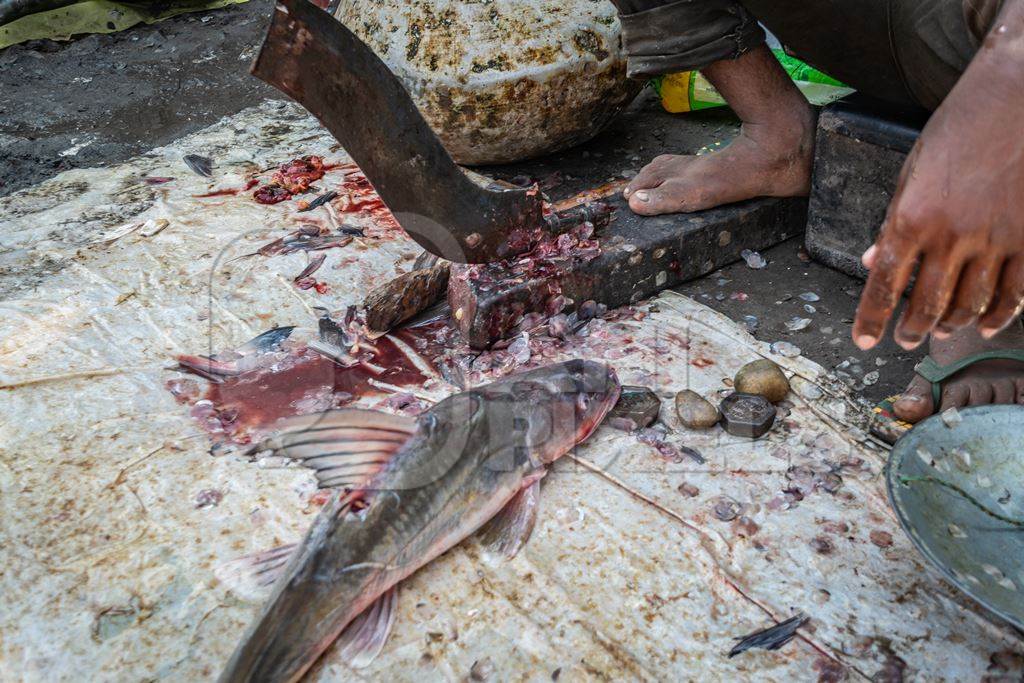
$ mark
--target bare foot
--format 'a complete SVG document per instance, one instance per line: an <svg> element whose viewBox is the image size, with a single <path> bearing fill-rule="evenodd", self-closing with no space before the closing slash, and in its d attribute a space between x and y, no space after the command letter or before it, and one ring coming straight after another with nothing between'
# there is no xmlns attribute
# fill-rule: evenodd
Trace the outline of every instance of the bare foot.
<svg viewBox="0 0 1024 683"><path fill-rule="evenodd" d="M940 410L971 405L1024 403L1024 364L1014 361L993 360L976 363L944 382ZM930 354L940 364L945 365L969 354L996 349L1024 349L1024 329L1018 320L991 339L983 339L974 328L965 328L943 339L930 338ZM907 389L894 405L895 415L908 422L915 423L934 413L931 384L916 375Z"/></svg>
<svg viewBox="0 0 1024 683"><path fill-rule="evenodd" d="M809 193L814 141L815 113L784 72L771 52L763 47L747 53L735 60L724 60L710 65L703 72L727 100L743 122L740 135L722 150L700 156L662 155L643 168L623 192L632 210L642 216L695 211L761 196L805 196Z"/></svg>

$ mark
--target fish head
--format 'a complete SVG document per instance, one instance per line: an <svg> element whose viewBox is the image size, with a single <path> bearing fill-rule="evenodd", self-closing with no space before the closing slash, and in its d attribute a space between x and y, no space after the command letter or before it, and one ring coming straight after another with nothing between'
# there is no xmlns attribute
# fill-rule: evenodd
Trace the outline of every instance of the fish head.
<svg viewBox="0 0 1024 683"><path fill-rule="evenodd" d="M576 392L574 404L577 431L574 440L574 445L583 441L601 424L607 414L615 405L619 399L621 386L614 369L605 364L592 361L580 361L580 367L571 371L571 376L576 385Z"/></svg>
<svg viewBox="0 0 1024 683"><path fill-rule="evenodd" d="M510 404L499 405L504 412L508 433L524 432L521 453L516 459L535 467L549 464L584 440L594 431L618 400L620 385L613 369L603 363L577 359L547 366L514 376L491 386L500 391L506 391Z"/></svg>

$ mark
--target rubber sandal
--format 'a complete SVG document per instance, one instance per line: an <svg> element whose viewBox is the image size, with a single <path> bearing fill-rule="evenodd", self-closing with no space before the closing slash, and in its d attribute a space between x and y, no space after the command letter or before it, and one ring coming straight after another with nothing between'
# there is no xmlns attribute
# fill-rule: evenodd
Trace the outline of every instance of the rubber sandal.
<svg viewBox="0 0 1024 683"><path fill-rule="evenodd" d="M914 368L915 373L931 383L933 403L937 410L941 403L942 385L947 379L978 362L990 360L1010 360L1024 363L1024 349L1007 349L986 351L968 355L948 365L940 365L930 356L924 357ZM914 425L897 418L892 405L902 396L897 394L886 398L876 405L870 428L871 433L889 443L893 443Z"/></svg>
<svg viewBox="0 0 1024 683"><path fill-rule="evenodd" d="M890 444L894 443L914 425L902 420L897 417L894 410L894 404L902 395L896 394L886 398L877 404L873 410L873 415L868 429L873 435Z"/></svg>

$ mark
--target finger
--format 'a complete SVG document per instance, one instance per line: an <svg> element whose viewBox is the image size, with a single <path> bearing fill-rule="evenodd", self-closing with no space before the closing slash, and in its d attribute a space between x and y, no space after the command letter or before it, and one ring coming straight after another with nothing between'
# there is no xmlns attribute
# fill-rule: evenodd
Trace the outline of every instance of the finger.
<svg viewBox="0 0 1024 683"><path fill-rule="evenodd" d="M872 268L860 300L853 329L853 338L859 348L866 350L874 346L884 333L886 325L899 301L900 296L908 282L919 254L917 245L901 237L887 237L883 234L876 246Z"/></svg>
<svg viewBox="0 0 1024 683"><path fill-rule="evenodd" d="M877 253L877 247L875 243L862 254L861 261L865 268L870 270L874 267L874 263Z"/></svg>
<svg viewBox="0 0 1024 683"><path fill-rule="evenodd" d="M970 262L962 272L953 301L937 325L937 330L947 335L974 323L985 311L994 295L1001 269L1002 262L986 258L976 258Z"/></svg>
<svg viewBox="0 0 1024 683"><path fill-rule="evenodd" d="M946 255L939 256L929 255L924 258L918 273L908 305L896 327L894 338L898 344L907 350L915 348L921 343L945 312L951 302L961 271L961 262Z"/></svg>
<svg viewBox="0 0 1024 683"><path fill-rule="evenodd" d="M629 198L635 191L659 186L666 178L665 170L668 163L673 157L670 155L661 155L656 157L649 163L641 169L639 173L629 182L623 192L624 197Z"/></svg>
<svg viewBox="0 0 1024 683"><path fill-rule="evenodd" d="M1024 256L1016 256L1005 263L1000 274L999 281L993 301L989 304L989 309L979 320L979 330L983 337L990 338L1005 328L1019 315L1024 304Z"/></svg>

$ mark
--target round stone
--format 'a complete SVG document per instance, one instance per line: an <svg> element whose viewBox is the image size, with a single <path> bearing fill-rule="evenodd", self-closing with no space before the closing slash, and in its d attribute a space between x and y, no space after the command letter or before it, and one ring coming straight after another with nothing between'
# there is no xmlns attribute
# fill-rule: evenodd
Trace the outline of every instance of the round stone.
<svg viewBox="0 0 1024 683"><path fill-rule="evenodd" d="M675 396L675 403L677 415L680 421L685 427L693 429L706 429L712 427L718 422L720 415L717 407L692 390L682 390Z"/></svg>
<svg viewBox="0 0 1024 683"><path fill-rule="evenodd" d="M739 392L763 396L772 403L782 400L786 396L790 389L789 381L779 366L767 359L760 359L746 364L739 370L734 379L734 389Z"/></svg>

